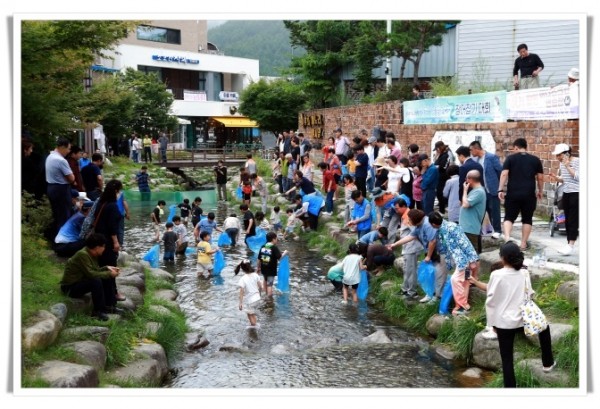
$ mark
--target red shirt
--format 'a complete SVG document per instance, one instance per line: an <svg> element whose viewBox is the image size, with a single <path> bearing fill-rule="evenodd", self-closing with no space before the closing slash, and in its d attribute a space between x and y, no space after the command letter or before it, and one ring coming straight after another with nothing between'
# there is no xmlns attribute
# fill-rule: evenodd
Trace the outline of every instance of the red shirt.
<svg viewBox="0 0 600 409"><path fill-rule="evenodd" d="M330 170L325 170L323 173L323 188L328 192L337 190L337 185L333 176L333 172ZM331 186L329 187L330 182Z"/></svg>

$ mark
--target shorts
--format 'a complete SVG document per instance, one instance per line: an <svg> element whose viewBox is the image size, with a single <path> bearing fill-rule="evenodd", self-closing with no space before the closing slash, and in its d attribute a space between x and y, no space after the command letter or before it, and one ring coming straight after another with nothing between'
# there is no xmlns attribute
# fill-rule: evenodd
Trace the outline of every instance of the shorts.
<svg viewBox="0 0 600 409"><path fill-rule="evenodd" d="M251 303L244 303L244 307L243 311L247 314L250 315L256 315L256 311L258 306L260 302L260 299Z"/></svg>
<svg viewBox="0 0 600 409"><path fill-rule="evenodd" d="M160 235L160 225L158 224L153 224L153 228L155 233L157 234L155 235Z"/></svg>
<svg viewBox="0 0 600 409"><path fill-rule="evenodd" d="M473 234L469 233L465 233L465 234L473 246L476 251L477 254L481 254L482 250L482 242L481 235Z"/></svg>
<svg viewBox="0 0 600 409"><path fill-rule="evenodd" d="M264 277L267 287L272 287L274 283L274 280L275 276L266 276Z"/></svg>
<svg viewBox="0 0 600 409"><path fill-rule="evenodd" d="M357 290L359 285L358 283L356 284L351 285L345 284L342 285L346 288L350 288L351 287L356 290L356 288Z"/></svg>
<svg viewBox="0 0 600 409"><path fill-rule="evenodd" d="M198 273L202 273L206 272L210 273L213 269L214 268L213 263L198 263Z"/></svg>
<svg viewBox="0 0 600 409"><path fill-rule="evenodd" d="M243 193L243 200L251 200L251 193Z"/></svg>
<svg viewBox="0 0 600 409"><path fill-rule="evenodd" d="M273 228L275 232L277 232L282 228L282 224L280 223L275 223L274 225L273 223Z"/></svg>
<svg viewBox="0 0 600 409"><path fill-rule="evenodd" d="M287 232L285 233L293 233L295 227L293 226L290 226L286 227L285 231Z"/></svg>
<svg viewBox="0 0 600 409"><path fill-rule="evenodd" d="M537 199L534 195L530 198L511 199L509 195L507 195L505 201L504 208L505 206L505 216L504 220L507 221L514 222L519 214L521 212L521 220L523 224L532 225L533 215L536 208L537 203Z"/></svg>

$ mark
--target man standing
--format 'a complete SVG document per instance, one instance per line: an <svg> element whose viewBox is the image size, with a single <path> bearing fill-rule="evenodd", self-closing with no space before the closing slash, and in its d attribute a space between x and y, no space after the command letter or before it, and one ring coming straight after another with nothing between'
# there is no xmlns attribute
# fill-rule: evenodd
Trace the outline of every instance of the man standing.
<svg viewBox="0 0 600 409"><path fill-rule="evenodd" d="M421 154L419 157L419 164L422 176L421 187L423 194L422 202L423 206L423 211L427 214L431 213L433 210L437 186L438 184L439 173L437 167L432 164L431 160L427 154Z"/></svg>
<svg viewBox="0 0 600 409"><path fill-rule="evenodd" d="M144 161L145 163L152 162L152 150L151 152L152 146L152 141L148 134L146 134L142 140L144 156Z"/></svg>
<svg viewBox="0 0 600 409"><path fill-rule="evenodd" d="M479 171L480 175L483 174L483 167L473 159L470 155L470 149L466 146L460 146L455 152L460 163L459 172L459 200L462 200L463 195L464 183L466 180L466 176L469 171L475 170ZM485 186L485 182L481 184Z"/></svg>
<svg viewBox="0 0 600 409"><path fill-rule="evenodd" d="M226 201L227 199L226 189L227 177L227 167L223 166L223 161L219 159L217 166L214 167L214 171L216 178L216 182L218 194L219 201Z"/></svg>
<svg viewBox="0 0 600 409"><path fill-rule="evenodd" d="M47 187L47 193L51 206L54 223L52 234L51 236L54 237L62 225L69 219L72 214L71 209L72 205L71 194L71 185L75 179L72 171L65 157L69 153L71 145L68 139L59 136L56 142L56 147L48 156L45 163Z"/></svg>
<svg viewBox="0 0 600 409"><path fill-rule="evenodd" d="M494 232L491 236L496 239L500 237L501 231L501 222L500 201L497 194L500 177L502 170L502 166L497 155L483 150L479 141L473 141L469 146L472 158L480 164L483 168L483 185L486 192L486 210L489 216Z"/></svg>
<svg viewBox="0 0 600 409"><path fill-rule="evenodd" d="M161 158L161 163L166 163L167 161L166 150L167 152L167 145L169 141L169 139L164 132L161 132L160 136L158 140Z"/></svg>
<svg viewBox="0 0 600 409"><path fill-rule="evenodd" d="M134 163L139 163L139 154L141 147L141 146L140 142L136 134L134 134L131 141L131 147L132 159Z"/></svg>
<svg viewBox="0 0 600 409"><path fill-rule="evenodd" d="M343 135L342 129L338 127L334 130L335 142L335 153L338 157L343 165L346 165L348 159L347 154L350 148L350 144L346 136Z"/></svg>
<svg viewBox="0 0 600 409"><path fill-rule="evenodd" d="M542 200L543 190L543 165L538 157L527 153L527 141L523 138L518 138L513 143L514 153L508 156L504 162L499 184L498 193L500 200L504 200L505 213L504 226L504 237L507 242L510 238L513 224L520 212L521 214L522 226L521 249L525 251L528 247L527 241L532 229L533 214L536 208L537 200ZM537 194L536 191L536 181L537 183Z"/></svg>
<svg viewBox="0 0 600 409"><path fill-rule="evenodd" d="M150 177L147 172L147 166L143 165L141 169L135 176L136 181L138 185L139 190L141 193L141 201L150 201L150 196L151 190L149 185L150 181Z"/></svg>
<svg viewBox="0 0 600 409"><path fill-rule="evenodd" d="M486 204L486 192L480 182L481 177L478 170L471 170L467 174L463 189L462 204L459 217L459 223L466 235L478 254L482 252L481 231L482 222L485 214Z"/></svg>
<svg viewBox="0 0 600 409"><path fill-rule="evenodd" d="M369 167L369 159L368 155L364 151L364 147L361 143L354 148L356 168L355 173L355 182L357 187L362 193L365 198L367 196L367 192L366 183L368 175Z"/></svg>
<svg viewBox="0 0 600 409"><path fill-rule="evenodd" d="M312 147L310 141L306 138L302 132L298 133L298 135L300 143L300 156L303 156L311 151Z"/></svg>
<svg viewBox="0 0 600 409"><path fill-rule="evenodd" d="M520 56L516 58L513 70L513 80L515 89L526 89L539 88L539 73L544 69L544 65L539 56L533 53L529 53L528 48L526 44L521 44L516 48ZM518 74L520 70L520 82Z"/></svg>
<svg viewBox="0 0 600 409"><path fill-rule="evenodd" d="M81 172L84 187L85 187L86 194L90 200L94 201L99 198L104 188L102 172L101 171L101 167L104 161L101 153L94 153L91 159L91 163L84 168Z"/></svg>

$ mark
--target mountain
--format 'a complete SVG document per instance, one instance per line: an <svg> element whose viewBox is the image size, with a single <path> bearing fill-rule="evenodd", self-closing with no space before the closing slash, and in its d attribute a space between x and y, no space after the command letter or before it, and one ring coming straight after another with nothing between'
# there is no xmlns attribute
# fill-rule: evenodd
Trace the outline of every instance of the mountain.
<svg viewBox="0 0 600 409"><path fill-rule="evenodd" d="M297 56L305 51L292 48L289 41L289 34L282 21L274 20L230 20L208 30L208 41L217 46L225 55L255 59L259 59L259 72L261 76L282 76L281 70L288 67L293 54Z"/></svg>

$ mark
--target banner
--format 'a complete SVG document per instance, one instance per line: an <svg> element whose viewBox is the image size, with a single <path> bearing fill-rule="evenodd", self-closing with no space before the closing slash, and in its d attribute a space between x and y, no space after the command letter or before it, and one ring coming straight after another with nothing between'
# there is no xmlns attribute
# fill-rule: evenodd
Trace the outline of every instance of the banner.
<svg viewBox="0 0 600 409"><path fill-rule="evenodd" d="M407 101L403 103L403 114L404 124L426 124L449 123L471 123L502 122L506 122L506 91L498 91L494 92L446 97L441 97L412 101Z"/></svg>
<svg viewBox="0 0 600 409"><path fill-rule="evenodd" d="M507 96L507 118L513 120L556 120L579 119L579 82L572 84L562 84L552 88L536 88L509 92Z"/></svg>

